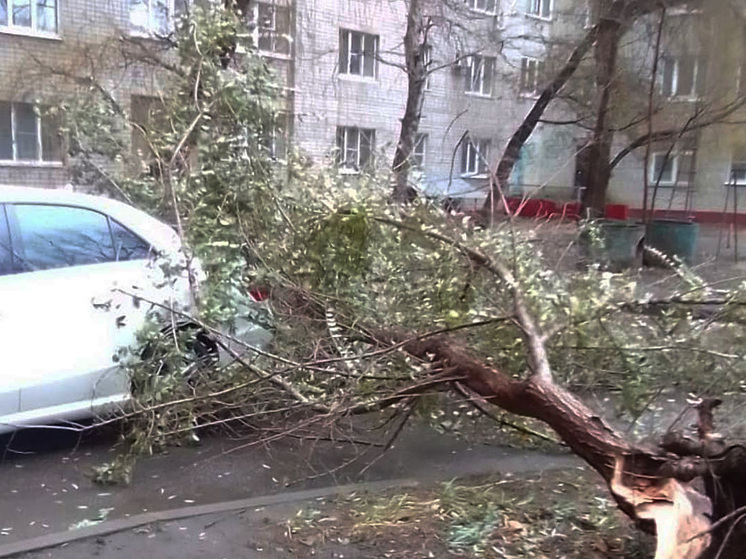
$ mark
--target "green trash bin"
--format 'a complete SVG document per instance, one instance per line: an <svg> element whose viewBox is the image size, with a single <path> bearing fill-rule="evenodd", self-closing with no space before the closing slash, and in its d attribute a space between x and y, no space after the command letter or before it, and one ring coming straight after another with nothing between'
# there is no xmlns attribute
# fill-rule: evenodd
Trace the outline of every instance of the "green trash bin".
<svg viewBox="0 0 746 559"><path fill-rule="evenodd" d="M646 234L646 245L659 251L670 258L678 258L690 265L694 263L699 233L699 224L689 220L665 219L654 219L648 224ZM663 264L662 260L647 252L645 259L645 264L659 265Z"/></svg>
<svg viewBox="0 0 746 559"><path fill-rule="evenodd" d="M645 228L643 224L631 221L605 219L594 222L603 243L592 243L588 231L581 232L580 240L581 250L585 257L592 262L600 263L604 267L614 271L618 271L629 268L639 268L642 263L642 247L645 234Z"/></svg>

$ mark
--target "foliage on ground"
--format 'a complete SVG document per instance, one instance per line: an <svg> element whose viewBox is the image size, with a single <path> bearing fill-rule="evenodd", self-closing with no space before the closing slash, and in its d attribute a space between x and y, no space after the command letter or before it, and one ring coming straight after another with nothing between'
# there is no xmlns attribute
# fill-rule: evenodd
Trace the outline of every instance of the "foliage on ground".
<svg viewBox="0 0 746 559"><path fill-rule="evenodd" d="M282 526L282 547L293 547L298 556L309 556L320 553L328 544L343 544L354 549L357 557L420 558L445 557L498 558L505 559L530 557L543 558L587 557L592 558L640 558L649 556L651 540L639 534L619 512L590 472L581 469L572 471L553 471L534 476L515 476L509 475L454 480L448 483L379 494L360 493L306 506Z"/></svg>

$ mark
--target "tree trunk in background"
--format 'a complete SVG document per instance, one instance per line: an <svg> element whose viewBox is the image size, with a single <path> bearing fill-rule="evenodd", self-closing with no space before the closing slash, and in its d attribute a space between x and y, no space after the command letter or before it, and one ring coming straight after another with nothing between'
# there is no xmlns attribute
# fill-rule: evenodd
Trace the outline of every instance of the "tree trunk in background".
<svg viewBox="0 0 746 559"><path fill-rule="evenodd" d="M519 157L521 149L533 132L547 108L567 82L574 74L584 57L592 47L597 36L598 26L594 26L574 49L563 67L550 83L544 88L531 109L510 139L504 150L495 172L491 178L490 190L482 210L488 215L494 212L499 205L501 194L508 184L513 169Z"/></svg>
<svg viewBox="0 0 746 559"><path fill-rule="evenodd" d="M588 148L588 184L583 196L583 207L593 216L602 216L604 212L605 202L611 174L610 162L613 137L610 119L610 106L614 79L617 67L619 44L623 31L620 19L609 17L600 21L594 52L596 71L596 116L592 138Z"/></svg>
<svg viewBox="0 0 746 559"><path fill-rule="evenodd" d="M404 203L411 202L417 195L416 190L409 185L409 178L412 165L412 159L420 123L427 79L427 69L425 65L425 50L427 46L427 37L423 28L421 0L410 0L407 16L407 25L404 39L405 61L408 85L407 98L404 115L401 120L401 128L392 167L394 178L393 200Z"/></svg>

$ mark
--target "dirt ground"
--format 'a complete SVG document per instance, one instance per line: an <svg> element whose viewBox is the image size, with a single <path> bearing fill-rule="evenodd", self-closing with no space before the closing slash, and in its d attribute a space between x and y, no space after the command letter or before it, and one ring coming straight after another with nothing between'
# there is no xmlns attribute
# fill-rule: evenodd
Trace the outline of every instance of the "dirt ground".
<svg viewBox="0 0 746 559"><path fill-rule="evenodd" d="M312 501L202 517L151 525L105 537L74 542L68 545L21 556L25 559L99 557L110 559L129 559L136 556L186 559L255 558L422 559L454 557L513 558L560 558L564 557L617 558L648 557L653 542L635 530L615 507L593 473L579 469L547 471L541 474L476 477L375 494L363 492Z"/></svg>

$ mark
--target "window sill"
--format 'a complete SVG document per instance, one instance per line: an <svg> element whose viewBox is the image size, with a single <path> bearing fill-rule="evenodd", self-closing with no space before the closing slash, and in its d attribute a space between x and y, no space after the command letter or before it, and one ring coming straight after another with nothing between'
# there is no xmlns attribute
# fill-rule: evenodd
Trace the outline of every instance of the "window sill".
<svg viewBox="0 0 746 559"><path fill-rule="evenodd" d="M526 12L525 17L531 19L545 23L552 23L553 21L553 16L545 17L535 14L527 13Z"/></svg>
<svg viewBox="0 0 746 559"><path fill-rule="evenodd" d="M467 91L463 93L465 96L478 98L485 99L491 99L493 98L491 92L490 94L486 94L475 92L471 92Z"/></svg>
<svg viewBox="0 0 746 559"><path fill-rule="evenodd" d="M469 8L469 12L470 10L473 14L474 13L487 16L494 17L499 15L497 11L492 11L492 12L485 10L481 10L477 8Z"/></svg>
<svg viewBox="0 0 746 559"><path fill-rule="evenodd" d="M695 103L701 100L701 97L695 96L676 95L674 96L670 96L667 98L670 102L681 103Z"/></svg>
<svg viewBox="0 0 746 559"><path fill-rule="evenodd" d="M725 182L724 185L726 187L746 187L746 181L738 181L734 183L732 182Z"/></svg>
<svg viewBox="0 0 746 559"><path fill-rule="evenodd" d="M154 33L156 32L149 31L129 30L128 35L132 38L138 39L142 39L154 41L161 41L165 40L168 36L161 35ZM173 30L169 30L169 34L173 33Z"/></svg>
<svg viewBox="0 0 746 559"><path fill-rule="evenodd" d="M340 167L338 171L340 175L360 175L361 171L355 169Z"/></svg>
<svg viewBox="0 0 746 559"><path fill-rule="evenodd" d="M275 59L280 60L291 60L291 54L278 53L273 51L257 50L258 54L263 57Z"/></svg>
<svg viewBox="0 0 746 559"><path fill-rule="evenodd" d="M0 27L0 34L4 34L16 36L20 36L38 39L57 41L62 41L62 37L57 33L52 33L35 31L30 29L14 27Z"/></svg>
<svg viewBox="0 0 746 559"><path fill-rule="evenodd" d="M370 83L378 83L378 79L374 77L364 76L360 76L352 74L337 74L338 79L345 81L355 82Z"/></svg>
<svg viewBox="0 0 746 559"><path fill-rule="evenodd" d="M518 96L520 100L521 99L530 101L534 101L538 99L540 95L539 93L533 92L520 92Z"/></svg>
<svg viewBox="0 0 746 559"><path fill-rule="evenodd" d="M463 173L459 176L463 179L477 179L482 180L490 178L488 173Z"/></svg>
<svg viewBox="0 0 746 559"><path fill-rule="evenodd" d="M0 160L0 167L20 167L18 168L26 167L49 168L64 168L64 164L60 161L24 161L4 160Z"/></svg>

